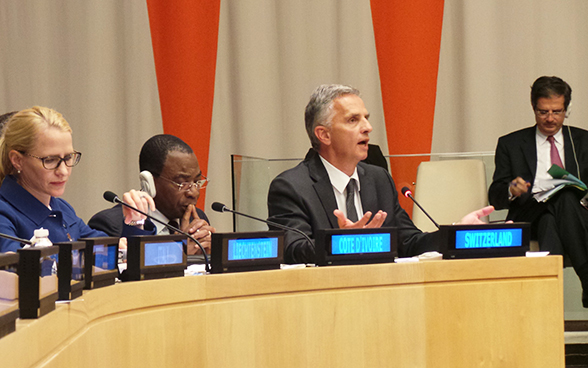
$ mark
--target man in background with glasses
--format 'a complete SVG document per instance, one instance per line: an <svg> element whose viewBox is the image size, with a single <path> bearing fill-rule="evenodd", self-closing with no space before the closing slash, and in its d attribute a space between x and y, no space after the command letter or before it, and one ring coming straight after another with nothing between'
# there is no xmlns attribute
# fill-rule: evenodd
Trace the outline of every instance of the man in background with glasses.
<svg viewBox="0 0 588 368"><path fill-rule="evenodd" d="M209 225L208 219L204 212L195 206L200 194L200 190L204 189L208 180L201 172L197 158L190 146L179 138L172 135L161 134L152 137L146 141L141 150L139 158L141 189L152 196L157 209L151 215L190 234L201 243L208 253L210 252L211 235L216 230ZM93 216L88 223L91 228L104 231L112 236L120 236L122 229L122 208L118 205L110 209L104 210ZM192 241L188 241L188 255L192 255L202 253ZM157 234L169 234L169 229L156 222Z"/></svg>
<svg viewBox="0 0 588 368"><path fill-rule="evenodd" d="M489 202L497 209L509 209L507 219L519 222L530 222L532 226L532 238L538 240L540 249L548 251L552 254L561 254L565 251L570 257L572 264L582 283L584 307L588 307L588 212L579 202L584 194L581 190L568 187L561 190L545 201L540 194L554 187L551 176L547 171L554 165L559 166L582 181L588 180L588 131L573 127L562 125L568 114L571 98L571 87L560 78L543 76L537 79L531 87L531 101L536 123L535 126L516 131L500 138L496 149L493 181L489 190Z"/></svg>

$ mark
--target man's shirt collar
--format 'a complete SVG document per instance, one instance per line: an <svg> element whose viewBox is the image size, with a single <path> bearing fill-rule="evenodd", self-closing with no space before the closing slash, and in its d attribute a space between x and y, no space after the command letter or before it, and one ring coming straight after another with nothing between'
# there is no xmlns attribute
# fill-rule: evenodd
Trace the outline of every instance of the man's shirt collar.
<svg viewBox="0 0 588 368"><path fill-rule="evenodd" d="M154 211L150 211L150 215L155 218L167 224L170 220L158 210L157 209ZM165 234L169 233L169 231L166 226L156 221L152 221L154 224L156 228L156 234L160 234L161 233ZM175 219L178 223L179 225L179 219Z"/></svg>
<svg viewBox="0 0 588 368"><path fill-rule="evenodd" d="M544 134L540 131L538 127L536 129L536 135L539 139L539 143L540 141L542 145L543 144L547 143L547 140L548 136ZM562 128L555 134L553 136L556 143L559 144L563 145L563 135L562 131L563 129L563 125Z"/></svg>
<svg viewBox="0 0 588 368"><path fill-rule="evenodd" d="M358 175L357 166L351 176L351 177L346 174L334 166L325 159L319 154L319 156L327 172L332 185L339 193L344 193L345 189L349 182L350 178L356 179L358 191L361 189Z"/></svg>

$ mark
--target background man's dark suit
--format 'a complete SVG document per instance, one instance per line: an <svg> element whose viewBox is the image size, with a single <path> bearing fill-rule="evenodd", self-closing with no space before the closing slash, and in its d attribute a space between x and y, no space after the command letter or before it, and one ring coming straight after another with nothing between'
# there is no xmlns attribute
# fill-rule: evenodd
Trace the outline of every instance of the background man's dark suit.
<svg viewBox="0 0 588 368"><path fill-rule="evenodd" d="M584 264L588 259L586 253L587 244L581 244L583 240L577 238L584 236L579 232L585 232L584 226L588 224L586 220L588 213L579 203L581 193L571 190L564 190L551 199L545 204L537 204L532 197L532 189L537 169L536 126L517 131L504 136L499 139L496 151L495 160L496 166L492 183L489 190L489 202L497 209L509 209L508 220L534 222L534 231L538 232L541 248L549 250L553 253L562 254L562 246L569 255L574 266ZM578 178L578 169L575 156L580 166L580 178L584 181L588 181L588 131L573 127L563 126L562 131L564 139L565 169ZM509 186L512 180L518 176L529 182L531 186L526 194L510 202L509 199ZM541 223L534 221L547 210L555 214ZM564 199L573 202L571 209L561 208L556 205L563 203ZM559 236L550 234L547 230L552 227L558 228ZM573 244L579 244L581 249L572 249ZM571 227L575 230L563 230Z"/></svg>
<svg viewBox="0 0 588 368"><path fill-rule="evenodd" d="M122 233L124 220L122 209L122 205L119 204L111 208L101 211L96 214L88 221L88 225L93 229L100 230L106 233L110 236L115 236L120 237ZM208 218L202 210L195 208L199 217L209 223Z"/></svg>
<svg viewBox="0 0 588 368"><path fill-rule="evenodd" d="M316 231L322 229L339 228L337 219L333 213L337 205L331 182L318 154L313 154L294 168L284 172L274 179L270 186L268 197L269 220L302 230L313 239ZM371 211L372 215L382 210L388 214L383 226L395 226L401 228L399 232L399 256L410 256L437 249L435 233L427 234L417 229L398 202L398 195L391 177L384 169L373 165L359 163L357 167L360 183L363 212ZM314 263L314 244L310 244L300 235L294 232L286 232L285 260L289 263Z"/></svg>

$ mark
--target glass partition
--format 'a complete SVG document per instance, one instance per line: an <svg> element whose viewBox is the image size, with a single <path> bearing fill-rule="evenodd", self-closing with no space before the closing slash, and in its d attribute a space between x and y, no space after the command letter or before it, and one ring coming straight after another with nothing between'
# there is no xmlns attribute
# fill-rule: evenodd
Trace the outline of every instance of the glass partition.
<svg viewBox="0 0 588 368"><path fill-rule="evenodd" d="M232 155L233 207L234 210L265 219L267 218L267 195L271 181L282 172L295 166L302 161L302 158L280 159L263 158L238 155ZM454 160L461 159L475 159L483 161L485 165L487 187L491 184L494 167L494 152L444 153L393 155L385 156L399 193L402 186L407 186L414 191L417 187L416 176L418 165L424 161ZM260 231L267 230L267 225L244 217L233 215L233 231ZM413 206L410 200L400 195L400 204L411 215ZM506 211L497 211L489 217L491 221L500 220L506 218Z"/></svg>
<svg viewBox="0 0 588 368"><path fill-rule="evenodd" d="M261 158L238 155L232 155L232 167L233 201L232 208L237 211L245 213L249 215L265 219L267 218L267 196L270 184L273 179L282 172L295 166L302 161L302 158L284 159L273 159ZM269 228L263 223L240 216L233 215L233 230L242 232L245 231L263 231Z"/></svg>

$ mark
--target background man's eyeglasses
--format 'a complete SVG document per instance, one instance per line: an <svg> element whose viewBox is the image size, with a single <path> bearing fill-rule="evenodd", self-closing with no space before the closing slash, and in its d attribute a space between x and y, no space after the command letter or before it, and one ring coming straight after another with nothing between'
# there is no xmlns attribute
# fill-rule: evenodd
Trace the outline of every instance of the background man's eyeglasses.
<svg viewBox="0 0 588 368"><path fill-rule="evenodd" d="M540 117L544 117L543 118L547 117L551 114L556 117L560 117L565 115L566 111L562 109L563 110L535 110L535 114Z"/></svg>

